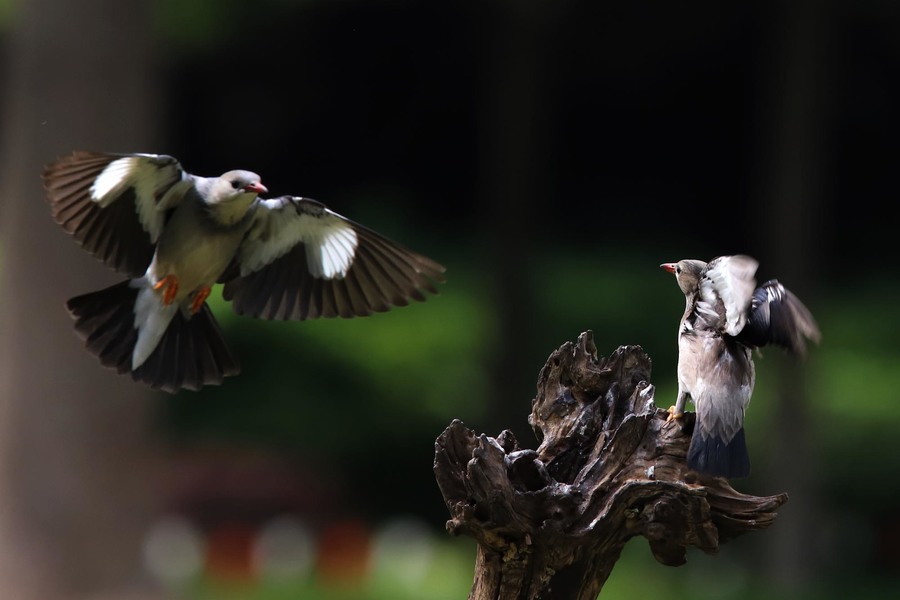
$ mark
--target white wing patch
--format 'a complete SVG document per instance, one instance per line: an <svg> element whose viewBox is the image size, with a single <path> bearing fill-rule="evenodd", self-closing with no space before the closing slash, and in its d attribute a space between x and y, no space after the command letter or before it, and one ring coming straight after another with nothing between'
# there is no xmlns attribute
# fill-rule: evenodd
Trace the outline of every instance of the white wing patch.
<svg viewBox="0 0 900 600"><path fill-rule="evenodd" d="M128 186L130 177L136 166L136 157L128 156L110 162L96 178L90 188L91 199L102 207L106 207L124 187Z"/></svg>
<svg viewBox="0 0 900 600"><path fill-rule="evenodd" d="M716 314L716 307L720 306L724 310L725 326L724 332L730 335L737 335L743 328L746 322L747 312L755 286L755 274L758 264L754 259L746 256L731 256L718 258L712 262L700 284L700 293L701 301L698 305L698 309L711 316Z"/></svg>
<svg viewBox="0 0 900 600"><path fill-rule="evenodd" d="M242 245L240 257L241 275L245 276L262 268L284 255L300 242L305 246L308 271L315 277L327 279L340 279L346 275L353 263L358 243L357 233L349 222L338 214L323 208L317 215L286 209L287 203L284 199L259 200L261 210L257 214L260 221Z"/></svg>
<svg viewBox="0 0 900 600"><path fill-rule="evenodd" d="M109 163L95 179L89 191L92 200L102 207L106 207L120 196L123 191L130 187L134 188L136 209L141 224L150 235L151 241L155 243L161 234L165 209L174 204L173 195L182 195L190 184L189 177L173 165L160 166L151 160L156 155L132 155L119 158ZM167 186L171 186L166 194L166 206L157 206L159 192ZM172 186L174 177L180 173L180 182Z"/></svg>
<svg viewBox="0 0 900 600"><path fill-rule="evenodd" d="M343 278L346 274L353 262L358 241L356 232L347 224L338 220L331 224L328 228L318 232L305 241L307 253L307 261L310 272L313 276L328 279Z"/></svg>

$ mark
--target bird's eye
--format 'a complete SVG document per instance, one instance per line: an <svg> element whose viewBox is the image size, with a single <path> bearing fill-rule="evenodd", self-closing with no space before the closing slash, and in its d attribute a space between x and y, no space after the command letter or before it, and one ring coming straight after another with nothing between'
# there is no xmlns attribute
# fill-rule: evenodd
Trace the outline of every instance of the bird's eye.
<svg viewBox="0 0 900 600"><path fill-rule="evenodd" d="M682 271L681 267L676 267L676 274L680 274Z"/></svg>
<svg viewBox="0 0 900 600"><path fill-rule="evenodd" d="M240 189L241 185L239 181L237 180L232 180L231 183L232 188L236 190L239 189Z"/></svg>

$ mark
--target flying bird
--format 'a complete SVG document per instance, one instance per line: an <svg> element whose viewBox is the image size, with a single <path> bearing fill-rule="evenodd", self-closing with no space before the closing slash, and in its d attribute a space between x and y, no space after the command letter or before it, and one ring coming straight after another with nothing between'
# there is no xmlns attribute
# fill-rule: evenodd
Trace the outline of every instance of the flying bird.
<svg viewBox="0 0 900 600"><path fill-rule="evenodd" d="M679 326L678 339L678 393L675 405L669 409L669 421L683 417L686 399L690 397L696 407L696 421L687 457L687 465L695 471L728 478L746 477L751 469L744 431L744 417L755 384L755 370L751 354L754 349L771 344L779 346L796 355L805 356L807 340L820 341L820 332L810 312L797 297L775 279L756 287L757 261L748 256L720 256L708 263L690 259L659 266L673 274L686 299L686 307Z"/></svg>
<svg viewBox="0 0 900 600"><path fill-rule="evenodd" d="M364 316L425 299L425 292L436 293L445 269L432 260L404 248L377 233L334 212L316 200L288 195L265 200L258 196L268 191L257 174L243 170L231 170L216 178L192 175L172 156L149 154L108 154L81 151L62 158L44 168L43 177L53 218L88 252L128 278L115 286L69 299L66 305L89 352L98 357L102 364L145 384L170 392L220 383L241 370L206 302L213 284L224 283L223 295L237 313L270 320L288 320Z"/></svg>

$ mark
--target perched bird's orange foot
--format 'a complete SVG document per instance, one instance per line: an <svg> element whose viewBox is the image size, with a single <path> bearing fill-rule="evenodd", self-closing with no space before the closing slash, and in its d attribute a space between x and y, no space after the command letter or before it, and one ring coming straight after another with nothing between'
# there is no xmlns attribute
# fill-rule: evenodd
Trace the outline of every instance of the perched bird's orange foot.
<svg viewBox="0 0 900 600"><path fill-rule="evenodd" d="M212 289L208 286L203 286L198 289L194 297L190 308L191 314L195 314L201 310Z"/></svg>
<svg viewBox="0 0 900 600"><path fill-rule="evenodd" d="M162 288L162 301L164 306L169 306L174 300L177 294L179 285L177 277L174 275L167 275L156 283L153 287L154 290L158 291Z"/></svg>
<svg viewBox="0 0 900 600"><path fill-rule="evenodd" d="M684 413L677 413L676 406L672 405L667 409L668 415L666 422L667 427L671 422L680 420L684 417Z"/></svg>

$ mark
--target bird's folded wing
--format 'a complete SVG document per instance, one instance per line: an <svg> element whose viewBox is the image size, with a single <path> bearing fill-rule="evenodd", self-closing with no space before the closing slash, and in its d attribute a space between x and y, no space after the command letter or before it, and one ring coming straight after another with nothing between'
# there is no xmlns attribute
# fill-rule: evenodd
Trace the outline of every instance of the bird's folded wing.
<svg viewBox="0 0 900 600"><path fill-rule="evenodd" d="M88 251L109 266L133 278L142 275L152 259L154 247L163 229L167 212L179 202L193 182L175 158L163 155L138 154L130 155L77 152L53 162L45 170L43 176L54 219Z"/></svg>
<svg viewBox="0 0 900 600"><path fill-rule="evenodd" d="M737 335L743 328L746 322L747 313L755 287L755 274L758 264L753 258L741 255L718 257L710 262L699 284L700 297L696 308L697 312L713 327L731 336Z"/></svg>
<svg viewBox="0 0 900 600"><path fill-rule="evenodd" d="M226 300L232 300L236 313L274 320L303 320L324 317L345 317L364 316L409 304L410 299L425 300L424 292L437 293L435 284L443 281L444 267L428 258L406 249L371 230L329 210L319 202L305 198L287 196L258 202L253 223L238 252L233 270L229 270L223 294Z"/></svg>

